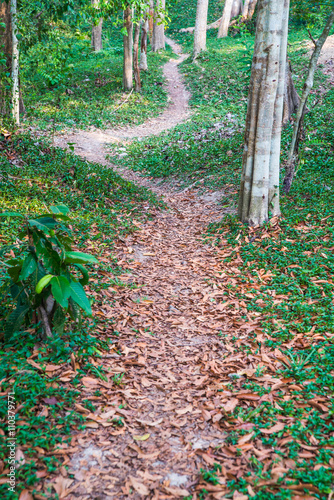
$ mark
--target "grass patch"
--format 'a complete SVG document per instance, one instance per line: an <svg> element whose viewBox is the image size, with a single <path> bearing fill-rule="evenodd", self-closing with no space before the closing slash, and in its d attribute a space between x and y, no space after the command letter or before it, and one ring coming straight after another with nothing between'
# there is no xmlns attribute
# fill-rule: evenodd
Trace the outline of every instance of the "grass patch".
<svg viewBox="0 0 334 500"><path fill-rule="evenodd" d="M36 324L15 334L7 344L0 338L1 421L0 432L2 437L0 451L0 498L16 499L24 488L28 488L37 494L41 493L39 481L56 471L63 461L64 449L73 447L70 433L84 427L86 420L84 414L75 407L81 392L81 380L84 375L113 383L100 361L103 352L111 348L117 333L113 333L113 315L102 313L100 309L111 311L115 301L113 297L119 287L130 286L123 282L121 276L124 272L113 255L113 246L116 239L136 230L138 225L149 218L162 203L146 189L137 187L101 165L90 163L60 149L50 148L48 143L23 135L10 142L0 142L0 172L1 178L0 203L1 211L10 210L33 213L42 213L49 204L64 204L70 207L74 224L74 238L79 249L84 249L96 255L101 265L91 267L88 294L93 303L94 318L84 320L83 326L79 331L73 324L69 324L63 336L47 342L41 342L36 334ZM7 393L15 391L16 409L16 450L24 461L16 471L16 494L8 491L7 476L8 471L7 424ZM14 244L20 224L14 219L2 220L0 237L2 245ZM12 306L7 299L0 303L0 331L4 330L4 320ZM79 403L94 413L94 404L88 399ZM4 270L2 266L0 276L0 287L4 277Z"/></svg>
<svg viewBox="0 0 334 500"><path fill-rule="evenodd" d="M83 27L75 32L69 28L61 25L54 29L47 40L36 44L23 55L22 87L26 111L24 122L26 126L37 127L44 130L70 128L86 129L90 127L102 128L141 124L149 118L158 114L167 103L167 95L163 85L162 65L169 59L171 52L168 46L166 52L154 53L148 50L148 61L149 71L141 72L142 88L140 93L125 93L122 88L123 58L123 43L120 29L105 23L104 32L103 51L96 53L90 50L90 33Z"/></svg>

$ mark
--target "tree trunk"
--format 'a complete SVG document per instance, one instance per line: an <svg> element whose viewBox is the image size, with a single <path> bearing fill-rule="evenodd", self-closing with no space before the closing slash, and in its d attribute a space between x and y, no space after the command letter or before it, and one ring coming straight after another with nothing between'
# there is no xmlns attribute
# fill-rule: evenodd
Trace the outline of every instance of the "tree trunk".
<svg viewBox="0 0 334 500"><path fill-rule="evenodd" d="M198 0L197 5L196 21L195 25L194 40L194 46L193 57L196 58L199 53L206 50L206 34L207 26L208 4L208 0Z"/></svg>
<svg viewBox="0 0 334 500"><path fill-rule="evenodd" d="M282 122L284 126L288 124L290 120L292 115L297 109L299 105L300 99L293 82L291 70L291 64L288 58L286 64L285 80L284 99L283 114L283 118Z"/></svg>
<svg viewBox="0 0 334 500"><path fill-rule="evenodd" d="M11 22L10 4L9 2L5 3L0 3L0 22L6 26L3 28L0 27L0 46L4 47L5 62L3 66L0 66L0 116L7 116L10 112L10 96L7 89L8 87L8 82L4 80L6 80L6 72L11 74L12 60L12 39Z"/></svg>
<svg viewBox="0 0 334 500"><path fill-rule="evenodd" d="M101 17L97 25L93 24L92 27L91 45L92 49L96 52L102 50L102 30L103 20ZM99 0L92 0L92 4L93 8L98 9L99 5Z"/></svg>
<svg viewBox="0 0 334 500"><path fill-rule="evenodd" d="M246 123L244 152L239 202L239 217L241 221L253 225L259 225L268 220L270 210L273 216L280 214L279 201L279 174L281 134L286 61L289 6L289 0L260 0L251 75Z"/></svg>
<svg viewBox="0 0 334 500"><path fill-rule="evenodd" d="M230 24L232 8L234 0L225 0L224 10L223 11L223 15L221 19L218 31L218 38L222 38L227 36L228 32L229 24Z"/></svg>
<svg viewBox="0 0 334 500"><path fill-rule="evenodd" d="M154 18L153 30L152 43L152 50L155 52L161 49L165 49L165 37L164 32L165 28L164 23L164 17L161 9L165 9L165 0L156 0Z"/></svg>
<svg viewBox="0 0 334 500"><path fill-rule="evenodd" d="M147 60L147 41L149 25L148 17L147 14L145 18L142 22L141 29L142 29L141 33L140 54L140 60L139 69L145 71L149 70L148 69Z"/></svg>
<svg viewBox="0 0 334 500"><path fill-rule="evenodd" d="M303 120L305 114L307 101L310 92L313 86L315 73L319 56L322 48L334 23L334 8L329 17L321 35L315 44L315 47L309 63L308 74L304 86L302 94L296 115L294 126L292 139L289 152L288 160L286 168L286 172L283 184L284 193L289 193L294 175L295 166L298 156L299 145Z"/></svg>
<svg viewBox="0 0 334 500"><path fill-rule="evenodd" d="M20 123L20 102L19 79L19 49L17 35L17 0L11 0L10 4L11 6L11 15L12 37L12 115L14 123L18 126Z"/></svg>
<svg viewBox="0 0 334 500"><path fill-rule="evenodd" d="M252 18L254 14L257 3L257 0L251 0L250 5L248 11L248 19L252 19Z"/></svg>
<svg viewBox="0 0 334 500"><path fill-rule="evenodd" d="M135 86L135 91L138 92L141 90L140 72L139 61L139 47L140 29L140 25L137 21L137 23L135 26L134 34L133 55L134 72Z"/></svg>
<svg viewBox="0 0 334 500"><path fill-rule="evenodd" d="M125 90L131 90L133 87L133 58L132 54L133 44L133 32L132 13L132 9L129 5L124 11L123 16L124 22L124 26L128 34L123 36L124 55L123 62L123 86Z"/></svg>
<svg viewBox="0 0 334 500"><path fill-rule="evenodd" d="M149 24L149 38L151 45L152 43L153 35L154 17L154 0L149 0L149 14L148 18Z"/></svg>
<svg viewBox="0 0 334 500"><path fill-rule="evenodd" d="M239 16L242 12L243 7L242 2L242 0L233 0L231 15L231 19L232 18Z"/></svg>
<svg viewBox="0 0 334 500"><path fill-rule="evenodd" d="M246 20L248 18L248 14L251 1L252 0L245 0L243 8L242 15L243 20Z"/></svg>

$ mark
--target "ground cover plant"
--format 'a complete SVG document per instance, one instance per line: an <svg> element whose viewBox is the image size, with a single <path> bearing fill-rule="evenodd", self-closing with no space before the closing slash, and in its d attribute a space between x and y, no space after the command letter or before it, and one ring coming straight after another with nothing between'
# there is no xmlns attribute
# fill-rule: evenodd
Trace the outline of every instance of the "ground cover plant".
<svg viewBox="0 0 334 500"><path fill-rule="evenodd" d="M38 482L59 467L67 448L73 448L75 441L69 434L75 429L84 429L89 422L88 414L94 410L94 403L88 399L78 406L78 398L86 381L93 378L106 385L113 378L99 360L104 350L109 349L116 337L111 333L112 317L102 312L91 319L86 317L80 325L73 322L65 326L65 331L60 335L41 341L40 337L41 325L32 321L12 332L10 336L1 338L1 415L7 414L7 394L14 390L16 402L16 438L18 463L16 493L8 491L7 476L0 479L1 498L18 498L20 493L28 487L37 492L40 488ZM88 264L91 277L85 288L94 311L113 307L115 290L127 285L118 277L125 273L113 257L113 247L118 238L136 230L136 221L146 220L154 206L160 203L152 194L142 188L138 188L113 173L61 150L52 148L48 143L23 135L6 142L2 136L0 160L1 170L1 212L20 211L35 214L44 213L49 205L68 206L71 210L71 230L79 256L83 249L96 256L99 262ZM18 257L21 251L15 247L22 222L20 217L3 217L1 221L1 260ZM5 293L5 299L1 301L1 331L5 333L5 323L14 306L12 299ZM0 453L1 471L6 468L4 461L7 457L6 441L2 440ZM8 280L7 268L1 264L1 283L2 289ZM7 435L7 425L6 420L1 423L1 436ZM110 333L109 337L104 334L107 329ZM102 391L108 390L102 386Z"/></svg>
<svg viewBox="0 0 334 500"><path fill-rule="evenodd" d="M64 24L56 27L48 33L48 38L32 46L23 56L22 81L24 100L26 109L25 122L26 126L37 126L41 129L86 128L92 127L107 128L139 124L159 113L166 104L167 97L163 84L164 80L161 67L169 55L162 53L153 53L149 47L148 58L149 70L142 73L142 93L130 92L125 93L122 89L122 61L123 53L121 27L110 24L104 31L104 49L99 52L92 52L90 45L90 35L91 25L84 25L72 29Z"/></svg>

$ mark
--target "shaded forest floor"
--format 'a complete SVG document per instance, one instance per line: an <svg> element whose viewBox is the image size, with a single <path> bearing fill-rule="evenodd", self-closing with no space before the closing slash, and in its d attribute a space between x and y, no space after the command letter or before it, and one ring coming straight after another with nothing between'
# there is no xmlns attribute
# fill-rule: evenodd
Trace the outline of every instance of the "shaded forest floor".
<svg viewBox="0 0 334 500"><path fill-rule="evenodd" d="M97 499L120 498L258 499L279 498L290 499L331 498L333 459L333 297L332 208L330 198L333 181L333 156L329 138L322 137L332 110L334 95L320 75L321 121L316 107L309 126L317 122L317 142L307 143L303 170L290 197L284 201L284 219L272 219L265 228L246 229L230 216L236 192L236 162L240 160L240 126L247 80L235 91L240 99L239 109L213 127L211 110L159 137L130 142L131 130L117 131L115 141L125 141L109 147L109 158L102 146L115 133L105 132L96 138L96 131L58 139L59 143L76 142L77 152L89 160L113 168L104 168L57 149L54 158L51 150L38 145L43 155L38 161L31 142L16 142L7 149L5 168L13 168L12 161L24 170L24 182L11 179L4 205L22 204L28 184L32 190L25 202L30 211L40 196L47 204L57 196L71 206L78 219L77 235L81 246L98 255L103 267L95 267L90 289L96 318L86 324L91 346L83 338L81 350L69 334L64 347L53 345L43 349L30 340L22 357L31 373L47 381L34 395L33 405L23 407L19 447L25 458L20 479L26 499L30 499L34 488L30 473L38 469L33 497ZM226 46L218 52L214 46L196 67L185 61L182 69L192 92L192 113L200 101L211 101L206 109L216 108L215 94L223 94L224 78L213 84L218 75L201 69L221 57L230 62L235 57ZM19 386L27 388L27 377L10 362L2 380L5 395L15 375ZM67 418L71 429L44 442L39 431L51 432L46 421L65 427ZM179 120L188 120L187 95L180 78L176 95L184 95ZM169 128L168 109L164 112L166 128L159 117L160 130ZM150 123L136 130L151 133L156 127ZM305 194L305 176L311 173L308 190ZM58 464L47 459L53 454L61 458ZM21 185L21 199L15 198L17 186ZM166 75L169 89L175 74ZM223 167L230 167L229 172L217 172ZM248 70L238 67L239 76ZM10 358L10 348L2 354ZM221 105L229 108L228 98ZM210 119L209 132L204 125Z"/></svg>

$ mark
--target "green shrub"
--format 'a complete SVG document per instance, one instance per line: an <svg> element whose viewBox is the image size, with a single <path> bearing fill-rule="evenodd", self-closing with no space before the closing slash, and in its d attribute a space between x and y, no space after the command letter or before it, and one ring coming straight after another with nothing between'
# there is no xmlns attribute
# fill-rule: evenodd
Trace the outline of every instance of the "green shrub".
<svg viewBox="0 0 334 500"><path fill-rule="evenodd" d="M10 294L12 300L15 304L15 308L10 314L7 320L5 330L5 337L8 338L20 328L23 323L30 324L40 322L44 336L53 337L53 332L62 334L67 316L81 325L81 309L87 314L92 315L91 306L83 287L87 284L89 278L88 273L83 264L95 264L99 262L94 256L81 252L72 251L73 241L70 230L65 223L72 221L68 215L69 209L64 205L50 206L50 213L43 214L34 218L15 212L3 212L0 217L18 217L22 219L23 225L22 230L18 236L17 244L10 247L6 246L0 250L0 256L7 255L9 250L12 257L4 259L3 264L6 269L8 277L3 286L3 296Z"/></svg>

